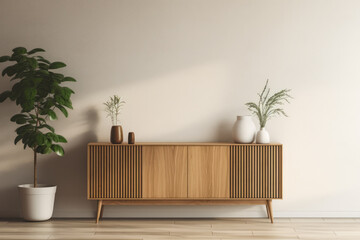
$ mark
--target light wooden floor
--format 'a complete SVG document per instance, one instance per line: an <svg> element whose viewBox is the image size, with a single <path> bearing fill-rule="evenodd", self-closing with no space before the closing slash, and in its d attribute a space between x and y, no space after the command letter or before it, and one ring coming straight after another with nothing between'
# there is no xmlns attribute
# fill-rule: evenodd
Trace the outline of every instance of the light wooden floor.
<svg viewBox="0 0 360 240"><path fill-rule="evenodd" d="M251 239L255 240L266 239L291 240L296 239L352 239L360 240L360 219L275 219L275 224L270 224L268 219L167 219L143 220L145 219L125 220L102 220L99 224L95 224L93 219L80 220L76 219L67 219L65 220L54 220L36 223L11 220L12 221L0 221L0 239L124 239L203 239Z"/></svg>

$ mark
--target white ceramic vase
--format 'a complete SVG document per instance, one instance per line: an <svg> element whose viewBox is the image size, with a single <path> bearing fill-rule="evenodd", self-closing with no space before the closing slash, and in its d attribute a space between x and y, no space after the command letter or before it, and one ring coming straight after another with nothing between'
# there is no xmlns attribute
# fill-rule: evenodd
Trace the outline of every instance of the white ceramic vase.
<svg viewBox="0 0 360 240"><path fill-rule="evenodd" d="M21 201L23 218L29 221L44 221L50 219L52 216L56 190L56 186L50 185L41 184L37 184L37 188L33 187L33 184L24 184L18 186L18 189Z"/></svg>
<svg viewBox="0 0 360 240"><path fill-rule="evenodd" d="M256 143L261 144L265 144L270 143L270 137L268 132L265 128L261 128L261 130L257 132L256 137Z"/></svg>
<svg viewBox="0 0 360 240"><path fill-rule="evenodd" d="M255 138L256 130L256 128L251 116L249 115L245 115L247 116L237 116L237 119L233 127L233 139L235 143L253 143Z"/></svg>

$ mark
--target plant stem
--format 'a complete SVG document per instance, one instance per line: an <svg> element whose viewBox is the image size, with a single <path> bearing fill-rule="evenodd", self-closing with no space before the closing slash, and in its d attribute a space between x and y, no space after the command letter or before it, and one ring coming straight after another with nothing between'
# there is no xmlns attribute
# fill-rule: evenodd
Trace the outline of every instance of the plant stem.
<svg viewBox="0 0 360 240"><path fill-rule="evenodd" d="M37 154L35 148L34 150L34 186L36 189L37 185Z"/></svg>
<svg viewBox="0 0 360 240"><path fill-rule="evenodd" d="M34 150L33 148L34 154L34 186L36 189L37 185L37 156L36 147L38 146L34 146ZM39 126L39 121L38 117L39 117L38 109L36 108L35 107L36 119L36 124L35 131L37 131Z"/></svg>

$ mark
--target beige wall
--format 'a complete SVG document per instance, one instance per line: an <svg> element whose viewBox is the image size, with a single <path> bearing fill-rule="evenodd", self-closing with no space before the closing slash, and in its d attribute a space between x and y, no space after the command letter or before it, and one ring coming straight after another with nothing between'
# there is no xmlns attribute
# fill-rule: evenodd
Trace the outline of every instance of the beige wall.
<svg viewBox="0 0 360 240"><path fill-rule="evenodd" d="M6 55L13 47L24 46L28 48L41 47L46 49L48 58L65 62L69 65L63 72L78 79L78 83L72 85L76 92L73 99L74 107L70 117L54 123L59 133L67 137L70 142L65 146L66 156L62 158L53 155L41 156L39 182L58 184L55 217L89 217L94 215L95 203L86 200L86 144L91 141L107 141L109 137L110 120L105 118L102 104L112 93L124 96L127 102L122 117L125 132L134 131L138 141L231 141L231 126L237 115L247 113L244 103L256 99L256 93L269 77L272 89L291 88L295 99L287 109L290 118L273 119L267 126L273 141L284 143L284 200L274 202L275 216L360 216L360 154L359 147L360 127L359 96L360 78L360 1L326 0L233 0L186 0L100 1L68 0L58 1L38 0L26 1L0 0L0 55ZM8 120L17 110L13 103L7 102L0 105L0 217L19 215L16 185L32 181L32 154L13 144L15 125ZM133 217L147 217L266 216L263 207L158 207L107 207L104 216ZM10 88L7 79L1 79L0 91Z"/></svg>

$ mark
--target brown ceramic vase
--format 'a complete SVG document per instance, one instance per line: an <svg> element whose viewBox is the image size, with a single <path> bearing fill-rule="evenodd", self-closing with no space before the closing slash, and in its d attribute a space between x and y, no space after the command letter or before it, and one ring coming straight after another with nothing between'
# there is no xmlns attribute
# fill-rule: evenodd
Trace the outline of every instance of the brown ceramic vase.
<svg viewBox="0 0 360 240"><path fill-rule="evenodd" d="M111 135L110 140L112 144L121 144L123 141L123 133L122 126L118 125L114 126L112 126L111 131Z"/></svg>

